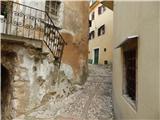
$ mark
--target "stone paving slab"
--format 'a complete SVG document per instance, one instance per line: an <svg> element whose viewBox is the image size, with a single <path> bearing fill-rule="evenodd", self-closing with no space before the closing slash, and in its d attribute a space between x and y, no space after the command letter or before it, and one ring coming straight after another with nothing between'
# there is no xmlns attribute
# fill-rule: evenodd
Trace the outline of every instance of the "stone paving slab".
<svg viewBox="0 0 160 120"><path fill-rule="evenodd" d="M112 77L110 72L107 72L106 68L103 66L95 66L89 65L90 73L87 81L83 87L83 89L81 92L80 96L78 97L78 101L76 101L71 105L64 108L65 110L59 114L63 115L67 113L71 116L75 116L74 118L78 119L79 120L111 120L114 118L112 102L112 96L111 98L112 92ZM88 97L83 97L86 96Z"/></svg>
<svg viewBox="0 0 160 120"><path fill-rule="evenodd" d="M42 106L26 116L25 115L25 119L19 119L22 120L112 120L114 119L114 115L112 103L112 96L111 98L112 92L112 75L111 70L106 69L106 66L98 65L89 65L89 75L87 80L85 84L79 88L82 88L78 90L71 95L61 100L53 101L49 101L46 105Z"/></svg>

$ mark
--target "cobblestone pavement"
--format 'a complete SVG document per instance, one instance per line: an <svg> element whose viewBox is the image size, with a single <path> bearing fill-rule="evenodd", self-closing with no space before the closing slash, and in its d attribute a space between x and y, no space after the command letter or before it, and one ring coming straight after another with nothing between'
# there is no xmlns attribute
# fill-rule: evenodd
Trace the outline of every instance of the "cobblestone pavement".
<svg viewBox="0 0 160 120"><path fill-rule="evenodd" d="M45 105L30 113L29 112L26 118L25 116L25 120L113 120L114 116L113 111L111 93L112 95L112 75L111 71L104 66L100 65L89 65L89 74L88 78L86 82L83 86L79 87L79 90L78 90L71 95L64 99L56 102L51 102Z"/></svg>

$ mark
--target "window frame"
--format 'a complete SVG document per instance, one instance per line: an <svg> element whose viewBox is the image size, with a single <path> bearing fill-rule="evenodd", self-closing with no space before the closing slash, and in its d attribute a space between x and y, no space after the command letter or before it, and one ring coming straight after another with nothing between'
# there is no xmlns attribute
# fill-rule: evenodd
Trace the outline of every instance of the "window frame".
<svg viewBox="0 0 160 120"><path fill-rule="evenodd" d="M122 57L123 63L122 68L123 66L122 70L123 68L123 74L122 89L122 94L125 99L132 107L133 108L135 109L133 110L137 110L138 98L138 82L137 84L138 80L138 76L137 78L138 74L138 38L133 38L133 40L128 42L121 46ZM136 49L135 64L135 100L132 100L130 96L128 95L127 90L127 83L126 74L126 70L125 59L124 52L131 50L133 49Z"/></svg>
<svg viewBox="0 0 160 120"><path fill-rule="evenodd" d="M92 20L89 20L89 27L92 27Z"/></svg>
<svg viewBox="0 0 160 120"><path fill-rule="evenodd" d="M45 4L45 11L49 13L50 16L51 14L51 17L58 17L59 15L59 11L61 6L61 2L59 1L46 1Z"/></svg>
<svg viewBox="0 0 160 120"><path fill-rule="evenodd" d="M89 35L89 40L96 38L95 37L95 31L94 30L90 32Z"/></svg>
<svg viewBox="0 0 160 120"><path fill-rule="evenodd" d="M99 6L98 9L98 15L101 15L102 13L102 6Z"/></svg>
<svg viewBox="0 0 160 120"><path fill-rule="evenodd" d="M95 37L95 31L93 31L95 30L91 31L91 39L94 39Z"/></svg>
<svg viewBox="0 0 160 120"><path fill-rule="evenodd" d="M104 5L102 5L98 7L98 15L99 15L103 14L106 10L106 9Z"/></svg>
<svg viewBox="0 0 160 120"><path fill-rule="evenodd" d="M1 15L5 17L3 18L7 18L7 14L9 14L7 9L8 5L9 2L7 1L2 1L0 2L1 4Z"/></svg>
<svg viewBox="0 0 160 120"><path fill-rule="evenodd" d="M102 25L102 26L98 28L98 36L104 35L106 31L105 30L105 24ZM103 30L103 31L102 32L102 30Z"/></svg>
<svg viewBox="0 0 160 120"><path fill-rule="evenodd" d="M95 12L92 12L91 16L91 20L94 20L95 18Z"/></svg>

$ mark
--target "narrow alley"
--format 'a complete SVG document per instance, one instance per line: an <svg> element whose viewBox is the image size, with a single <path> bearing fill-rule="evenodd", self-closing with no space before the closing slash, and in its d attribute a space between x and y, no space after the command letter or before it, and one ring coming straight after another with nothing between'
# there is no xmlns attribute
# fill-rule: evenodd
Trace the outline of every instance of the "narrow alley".
<svg viewBox="0 0 160 120"><path fill-rule="evenodd" d="M71 96L74 97L70 99L74 100L68 104L58 111L59 113L57 120L112 120L113 116L112 100L111 95L112 91L112 87L111 78L112 80L111 73L112 75L111 71L104 66L102 65L89 65L89 76L84 86L78 91Z"/></svg>
<svg viewBox="0 0 160 120"><path fill-rule="evenodd" d="M0 0L1 10L0 18L1 58L1 68L0 66L1 76L0 83L1 89L0 96L1 106L1 120L160 120L160 38L159 32L160 30L160 1L140 1L98 0L77 0L73 1L63 0Z"/></svg>
<svg viewBox="0 0 160 120"><path fill-rule="evenodd" d="M77 86L77 90L71 95L62 100L57 100L57 102L50 101L50 102L28 113L24 116L25 115L20 116L19 119L14 119L17 120L21 120L21 118L25 119L26 120L113 120L114 115L113 114L112 100L111 96L112 92L112 81L111 83L112 77L112 73L109 68L107 70L107 67L102 65L89 65L89 74L88 78L86 82L83 86Z"/></svg>

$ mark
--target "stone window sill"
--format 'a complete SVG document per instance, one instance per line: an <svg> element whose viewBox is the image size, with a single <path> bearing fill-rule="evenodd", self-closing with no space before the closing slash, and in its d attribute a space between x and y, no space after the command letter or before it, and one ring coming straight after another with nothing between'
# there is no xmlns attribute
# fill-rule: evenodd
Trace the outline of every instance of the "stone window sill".
<svg viewBox="0 0 160 120"><path fill-rule="evenodd" d="M136 101L132 100L127 94L123 94L123 98L128 102L126 103L130 103L129 104L133 109L136 113L137 109L137 106Z"/></svg>

